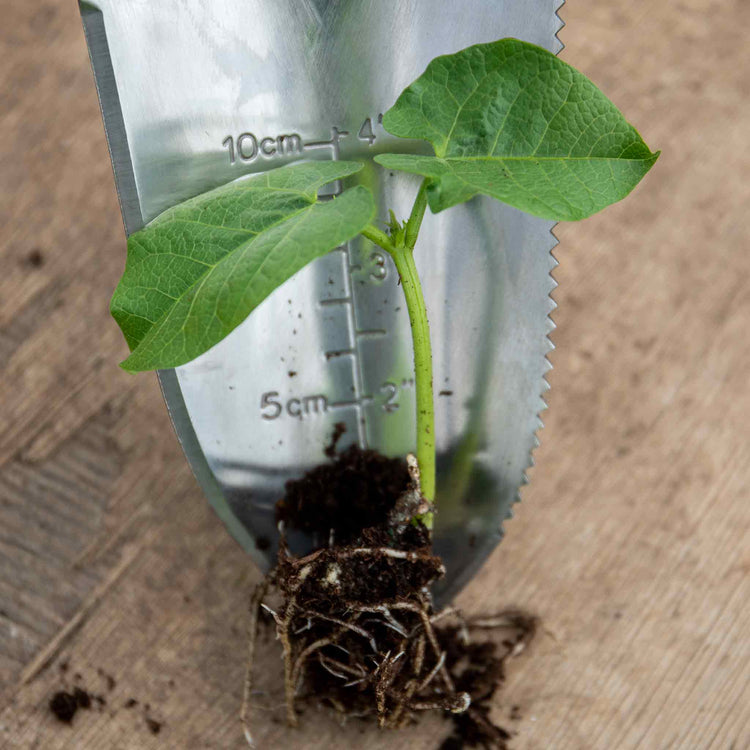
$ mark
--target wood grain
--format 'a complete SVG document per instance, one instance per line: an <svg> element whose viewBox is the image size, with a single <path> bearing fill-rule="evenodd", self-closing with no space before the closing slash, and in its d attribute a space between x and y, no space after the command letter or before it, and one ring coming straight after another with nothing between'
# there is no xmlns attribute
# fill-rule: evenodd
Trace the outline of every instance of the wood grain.
<svg viewBox="0 0 750 750"><path fill-rule="evenodd" d="M513 664L495 713L515 734L515 750L646 748L738 750L750 749L750 336L750 255L748 251L750 67L747 51L750 5L743 0L605 3L583 0L565 6L564 57L594 79L663 154L652 174L630 199L581 224L559 227L554 372L537 466L505 540L458 603L471 613L512 604L538 612L545 626L532 651ZM126 349L106 310L124 261L124 240L98 107L76 8L42 0L5 4L0 32L0 643L0 746L4 748L222 749L244 747L238 720L247 600L258 575L209 510L178 449L154 377L129 377L115 366ZM436 719L396 737L308 713L306 733L285 730L271 695L254 716L260 748L436 748L446 728ZM107 699L104 709L80 713L71 728L56 723L45 708L52 691L76 681ZM261 672L268 680L279 664L273 643L263 643ZM164 724L156 736L145 722L146 715ZM513 705L520 706L521 721L508 718Z"/></svg>

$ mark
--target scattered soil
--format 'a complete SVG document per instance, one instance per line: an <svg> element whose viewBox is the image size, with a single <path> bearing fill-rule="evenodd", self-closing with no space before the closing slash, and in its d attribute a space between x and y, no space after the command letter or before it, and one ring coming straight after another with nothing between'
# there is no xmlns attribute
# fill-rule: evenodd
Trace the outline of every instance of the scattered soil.
<svg viewBox="0 0 750 750"><path fill-rule="evenodd" d="M337 445L340 439L346 432L346 424L343 422L338 422L334 425L334 429L329 443L324 450L324 455L331 459L335 458Z"/></svg>
<svg viewBox="0 0 750 750"><path fill-rule="evenodd" d="M59 721L70 724L72 721L78 709L78 702L73 694L62 690L55 693L51 698L49 702L50 711L54 714Z"/></svg>
<svg viewBox="0 0 750 750"><path fill-rule="evenodd" d="M58 720L64 723L71 724L76 714L79 709L90 709L92 704L92 695L82 688L76 687L70 692L63 690L57 691L49 700L49 708Z"/></svg>
<svg viewBox="0 0 750 750"><path fill-rule="evenodd" d="M107 673L101 669L97 669L97 674L106 681L107 690L111 692L116 686L116 682L115 678Z"/></svg>
<svg viewBox="0 0 750 750"><path fill-rule="evenodd" d="M277 566L254 593L243 721L249 738L247 711L252 688L252 661L261 611L271 615L284 652L284 680L288 724L295 726L304 703L324 704L343 716L374 720L380 727L399 728L415 721L424 710L440 710L453 720L453 731L440 750L475 747L505 749L511 734L489 719L493 696L503 681L505 660L520 653L536 631L534 618L519 612L505 612L493 617L466 619L454 607L435 612L429 586L446 572L440 559L432 553L429 532L411 519L431 509L420 496L417 465L351 446L330 462L315 468L298 480L287 482L285 496L276 506L281 535ZM285 533L292 529L304 532L314 540L314 550L301 558L290 553ZM345 426L338 425L325 454L332 458ZM268 598L271 591L280 602Z"/></svg>
<svg viewBox="0 0 750 750"><path fill-rule="evenodd" d="M537 627L537 618L519 610L507 610L495 616L475 618L467 622L469 630L480 629L485 631L485 637L480 640L464 641L459 628L444 629L440 634L440 639L447 653L447 665L458 689L467 691L472 697L471 707L464 713L452 716L454 731L444 742L439 750L460 750L464 748L497 748L505 750L512 735L508 730L495 724L490 717L494 696L505 680L505 665L508 660L520 654L534 637ZM510 716L512 722L520 719L520 708L513 705ZM486 632L492 632L493 638L487 639Z"/></svg>
<svg viewBox="0 0 750 750"><path fill-rule="evenodd" d="M44 255L40 249L34 247L29 253L26 258L27 264L33 268L40 268L44 265L45 261Z"/></svg>
<svg viewBox="0 0 750 750"><path fill-rule="evenodd" d="M69 725L73 723L74 718L81 709L87 710L97 708L100 712L107 704L107 699L103 696L90 691L76 684L72 689L60 689L52 695L48 702L48 707L51 713L61 722ZM146 727L153 735L159 734L164 727L164 722L153 718L150 704L145 702L142 706L141 716ZM109 691L115 690L117 683L113 677L101 669L97 669L97 676L104 681ZM122 704L123 708L130 710L142 705L140 700L132 696ZM59 668L61 675L67 675L69 668L68 661L63 661ZM74 682L79 683L83 679L79 672L73 676ZM110 715L114 715L114 711L110 711Z"/></svg>
<svg viewBox="0 0 750 750"><path fill-rule="evenodd" d="M91 707L92 701L92 696L86 691L78 687L73 689L73 694L77 702L79 708L88 709Z"/></svg>

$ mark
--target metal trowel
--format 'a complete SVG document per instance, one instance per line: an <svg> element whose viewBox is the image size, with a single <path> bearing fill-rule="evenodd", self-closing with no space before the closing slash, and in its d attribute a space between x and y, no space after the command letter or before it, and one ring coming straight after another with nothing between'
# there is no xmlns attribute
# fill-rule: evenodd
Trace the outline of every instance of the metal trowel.
<svg viewBox="0 0 750 750"><path fill-rule="evenodd" d="M98 0L80 4L127 234L132 233L174 204L241 176L304 159L365 161L382 152L425 149L424 144L392 138L381 126L382 115L433 57L512 35L558 53L559 0L401 0L395 2L364 0ZM287 482L320 463L338 423L346 427L338 447L354 443L400 457L415 449L415 401L410 331L397 274L389 257L356 239L307 267L279 288L231 335L192 363L159 374L165 400L188 461L216 513L264 572L273 564L277 534L273 509ZM499 541L535 448L548 364L553 258L552 222L531 217L491 199L477 198L449 212L426 217L416 252L433 332L438 482L434 543L449 572L435 593L440 601L452 597L471 577ZM419 183L374 166L359 174L382 204L406 216Z"/></svg>

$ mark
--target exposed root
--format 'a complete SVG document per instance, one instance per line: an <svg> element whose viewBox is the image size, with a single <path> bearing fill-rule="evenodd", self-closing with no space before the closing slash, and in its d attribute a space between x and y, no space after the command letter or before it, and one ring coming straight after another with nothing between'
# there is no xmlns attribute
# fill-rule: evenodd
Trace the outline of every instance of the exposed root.
<svg viewBox="0 0 750 750"><path fill-rule="evenodd" d="M298 560L282 550L272 583L285 600L278 613L262 602L269 586L259 586L253 596L248 651L248 669L242 715L246 736L250 738L247 717L259 609L272 613L276 634L283 651L287 723L296 727L298 701L312 697L345 715L372 716L382 728L400 728L413 721L420 712L436 710L456 715L468 712L478 725L492 726L483 707L473 708L469 693L454 681L461 678L461 670L450 671L459 665L455 650L470 646L470 630L500 631L504 650L502 660L520 654L534 634L534 620L521 612L507 611L496 616L467 619L454 606L435 613L426 585L381 602L359 601L362 591L354 585L363 571L350 569L353 557L364 562L371 576L378 577L386 566L422 566L433 572L427 578L438 576L441 565L426 549L410 551L408 555L393 555L399 551L388 547L324 549ZM332 566L338 566L338 577L331 575Z"/></svg>
<svg viewBox="0 0 750 750"><path fill-rule="evenodd" d="M250 604L250 617L248 625L248 637L246 659L246 667L241 714L241 721L245 737L250 746L255 747L249 727L248 716L252 685L252 668L254 661L255 650L258 628L258 620L263 599L267 592L269 583L268 579L263 579L256 587L251 597Z"/></svg>
<svg viewBox="0 0 750 750"><path fill-rule="evenodd" d="M274 587L286 598L279 612L263 603L269 584L260 585L253 594L248 651L248 668L242 714L246 736L251 737L247 720L259 610L263 608L273 616L277 637L283 649L287 722L292 726L297 726L296 704L304 690L316 692L321 700L346 712L369 713L375 715L381 727L397 728L411 720L416 712L436 708L453 711L468 708L469 695L456 692L445 666L447 654L440 646L433 624L434 613L425 586L443 572L439 561L424 549L406 551L387 547L353 547L349 548L319 550L301 559L292 558L285 549L281 551L273 580ZM407 587L404 597L381 602L362 601L356 585L363 571L357 569L352 576L352 558L362 563L371 575L401 566L422 568L415 579L424 585L417 589ZM331 575L331 569L341 571L340 578ZM319 680L322 671L328 680ZM327 683L322 693L319 683ZM407 579L415 571L406 571Z"/></svg>
<svg viewBox="0 0 750 750"><path fill-rule="evenodd" d="M432 554L430 532L413 519L433 510L422 498L414 460L407 468L402 462L351 446L331 464L316 467L299 480L288 482L284 499L277 504L280 543L276 566L267 581L253 595L242 720L248 742L252 743L248 717L257 631L261 609L270 615L283 655L286 723L297 726L299 705L315 702L333 709L342 723L353 717L369 719L384 728L398 729L416 720L422 712L437 710L451 717L460 736L472 738L473 746L503 748L505 732L492 724L489 717L493 694L503 678L504 662L522 652L534 631L534 619L514 610L492 617L466 619L453 606L435 613L429 589L446 571L440 559ZM306 532L316 549L294 555L287 545L285 528ZM493 640L470 641L472 631L493 631Z"/></svg>

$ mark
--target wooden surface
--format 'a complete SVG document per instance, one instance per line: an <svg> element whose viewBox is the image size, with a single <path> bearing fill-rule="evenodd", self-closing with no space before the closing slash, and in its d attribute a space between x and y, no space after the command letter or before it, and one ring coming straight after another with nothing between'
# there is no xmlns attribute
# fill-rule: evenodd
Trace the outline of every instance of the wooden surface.
<svg viewBox="0 0 750 750"><path fill-rule="evenodd" d="M459 601L469 613L514 604L539 613L544 629L529 653L511 665L507 687L496 703L497 716L517 732L514 749L750 749L750 387L750 253L748 249L750 62L747 51L750 5L746 0L681 0L677 3L576 1L563 8L565 58L592 77L664 155L632 198L583 223L560 227L553 389L530 486L500 548ZM248 590L259 576L208 508L179 450L153 376L129 377L116 367L126 348L107 312L108 298L124 263L124 240L98 107L77 12L73 3L4 1L0 29L0 727L0 748L139 749L243 748L238 722ZM256 720L260 748L435 748L446 727L435 720L400 737L344 727L308 711L308 733L290 733L262 711ZM80 713L71 729L57 724L45 709L49 695L77 674L83 686L106 697L106 709ZM122 707L131 696L150 704L149 716L165 724L157 736L148 731L142 707ZM520 705L521 721L508 720L511 705Z"/></svg>

